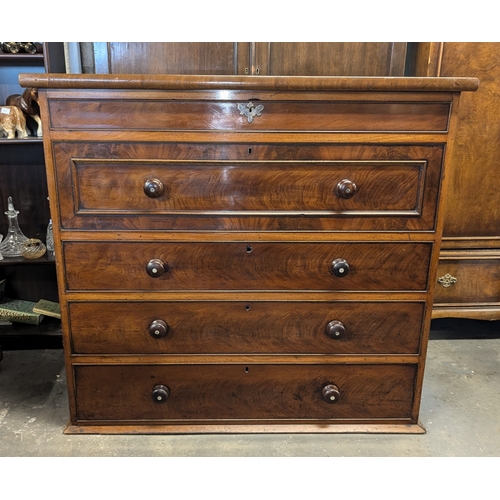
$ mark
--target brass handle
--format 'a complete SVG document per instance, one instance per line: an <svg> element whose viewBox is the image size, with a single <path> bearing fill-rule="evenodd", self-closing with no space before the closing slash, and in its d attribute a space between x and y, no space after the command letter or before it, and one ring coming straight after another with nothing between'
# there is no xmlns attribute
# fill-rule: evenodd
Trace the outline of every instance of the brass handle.
<svg viewBox="0 0 500 500"><path fill-rule="evenodd" d="M345 334L346 330L344 324L340 321L336 320L332 320L326 325L325 330L326 335L333 339L338 339L342 338Z"/></svg>
<svg viewBox="0 0 500 500"><path fill-rule="evenodd" d="M341 258L336 258L331 264L331 273L338 277L342 277L346 276L349 272L350 268L349 265L346 260Z"/></svg>
<svg viewBox="0 0 500 500"><path fill-rule="evenodd" d="M153 401L158 404L160 404L164 403L168 400L170 393L170 391L168 387L164 385L160 384L154 386L151 392L151 396Z"/></svg>
<svg viewBox="0 0 500 500"><path fill-rule="evenodd" d="M143 189L145 194L150 198L157 198L163 195L164 191L164 184L159 180L154 178L152 179L148 179L145 183Z"/></svg>
<svg viewBox="0 0 500 500"><path fill-rule="evenodd" d="M333 384L329 384L325 386L324 386L322 390L322 394L323 400L327 403L331 404L335 404L339 401L340 397L340 392L337 386Z"/></svg>
<svg viewBox="0 0 500 500"><path fill-rule="evenodd" d="M161 320L153 320L155 321L151 322L148 328L150 335L154 338L161 338L166 337L167 334L169 330L169 326L168 325L165 321Z"/></svg>
<svg viewBox="0 0 500 500"><path fill-rule="evenodd" d="M357 187L356 184L348 179L344 179L338 183L335 189L336 195L344 199L348 199L353 197L357 191Z"/></svg>
<svg viewBox="0 0 500 500"><path fill-rule="evenodd" d="M149 276L153 278L157 278L161 276L168 271L168 264L163 262L159 259L151 259L148 263L146 267L146 271Z"/></svg>
<svg viewBox="0 0 500 500"><path fill-rule="evenodd" d="M442 276L437 280L439 284L440 284L445 288L447 288L453 285L457 282L457 278L448 273L443 276Z"/></svg>

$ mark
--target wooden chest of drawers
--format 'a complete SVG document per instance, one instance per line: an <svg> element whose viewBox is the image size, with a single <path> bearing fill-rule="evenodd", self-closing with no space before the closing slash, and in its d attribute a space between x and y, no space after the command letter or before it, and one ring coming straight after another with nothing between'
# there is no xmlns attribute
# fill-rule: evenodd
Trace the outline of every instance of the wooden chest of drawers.
<svg viewBox="0 0 500 500"><path fill-rule="evenodd" d="M229 432L424 432L418 418L441 228L439 205L445 188L446 150L451 147L460 92L477 88L476 79L229 77L118 75L21 75L21 85L39 88L45 133L44 140L54 232L68 380L71 420L66 432L136 433Z"/></svg>

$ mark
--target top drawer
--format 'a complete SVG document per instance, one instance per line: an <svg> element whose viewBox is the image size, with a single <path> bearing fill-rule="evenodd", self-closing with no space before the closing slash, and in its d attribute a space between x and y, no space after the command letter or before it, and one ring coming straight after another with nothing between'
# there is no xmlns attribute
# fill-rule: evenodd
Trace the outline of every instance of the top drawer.
<svg viewBox="0 0 500 500"><path fill-rule="evenodd" d="M50 99L49 104L51 130L95 130L196 131L237 131L252 132L273 131L358 132L425 132L429 131L446 132L448 128L450 104L434 102L394 102L282 101L246 100L236 101L146 100L127 97L123 98Z"/></svg>

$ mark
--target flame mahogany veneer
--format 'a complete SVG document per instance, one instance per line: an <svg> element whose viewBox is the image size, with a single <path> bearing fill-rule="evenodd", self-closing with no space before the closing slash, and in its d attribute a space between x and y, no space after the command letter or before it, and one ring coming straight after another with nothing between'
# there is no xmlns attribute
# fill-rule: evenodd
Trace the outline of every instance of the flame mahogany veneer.
<svg viewBox="0 0 500 500"><path fill-rule="evenodd" d="M444 193L448 150L452 147L460 93L477 89L478 81L470 78L223 77L146 75L46 75L20 75L21 85L38 88L44 124L44 143L54 232L70 405L69 433L314 432L423 432L419 411L442 225L439 207Z"/></svg>

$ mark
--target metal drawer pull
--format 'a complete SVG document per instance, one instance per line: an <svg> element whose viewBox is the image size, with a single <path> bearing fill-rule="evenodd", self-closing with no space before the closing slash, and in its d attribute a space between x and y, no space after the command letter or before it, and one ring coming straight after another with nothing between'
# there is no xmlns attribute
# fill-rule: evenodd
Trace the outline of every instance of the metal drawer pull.
<svg viewBox="0 0 500 500"><path fill-rule="evenodd" d="M438 279L438 283L442 285L445 289L453 285L457 282L457 278L454 277L448 273L447 274L439 278Z"/></svg>

